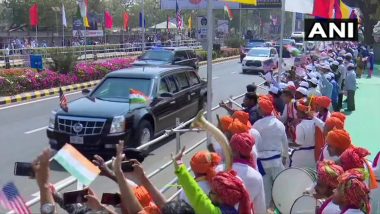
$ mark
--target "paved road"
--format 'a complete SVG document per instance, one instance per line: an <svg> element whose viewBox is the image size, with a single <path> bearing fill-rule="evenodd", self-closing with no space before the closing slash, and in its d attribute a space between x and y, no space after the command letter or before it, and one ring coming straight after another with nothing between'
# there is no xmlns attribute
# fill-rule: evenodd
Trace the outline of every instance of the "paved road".
<svg viewBox="0 0 380 214"><path fill-rule="evenodd" d="M29 162L39 154L42 149L48 146L45 130L49 117L51 111L58 106L58 97L49 97L40 100L27 103L23 103L0 108L0 145L2 157L0 164L1 173L0 184L1 185L8 181L13 180L27 200L32 198L31 194L35 193L37 189L35 182L24 177L17 177L13 176L13 164L17 161L24 161ZM213 65L213 106L217 105L220 100L225 99L232 95L244 94L246 85L253 82L260 83L263 81L259 76L247 74L241 74L241 65L235 60L221 63ZM175 141L172 137L171 139L164 141L157 148L152 151L153 155L148 157L144 163L145 171L149 173L161 166L164 163L170 160L170 153L175 152ZM152 178L154 183L160 188L164 187L167 182L174 178L173 168L170 166L158 175ZM103 178L98 178L92 186L98 192L113 192L117 190L115 185ZM181 136L181 143L189 148L200 140L205 137L205 133L186 133ZM56 164L52 176L53 183L68 177L68 173L59 168ZM69 100L74 100L82 96L78 91L71 94L67 94ZM206 68L201 66L200 71L201 77L206 78ZM220 110L213 112L223 115L227 112ZM204 144L195 151L206 148ZM175 187L171 187L170 193L175 191ZM36 206L32 210L37 211Z"/></svg>

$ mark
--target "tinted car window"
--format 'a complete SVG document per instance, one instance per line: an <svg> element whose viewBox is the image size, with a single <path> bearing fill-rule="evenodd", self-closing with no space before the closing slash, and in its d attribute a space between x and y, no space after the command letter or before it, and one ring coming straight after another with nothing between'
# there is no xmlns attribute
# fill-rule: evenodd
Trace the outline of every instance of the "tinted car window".
<svg viewBox="0 0 380 214"><path fill-rule="evenodd" d="M166 78L167 82L170 92L174 93L178 92L178 88L177 88L175 80L173 76L169 76Z"/></svg>
<svg viewBox="0 0 380 214"><path fill-rule="evenodd" d="M140 60L149 60L166 61L170 61L170 63L173 59L173 53L171 51L163 50L151 50L153 51L148 51L143 54L140 58Z"/></svg>
<svg viewBox="0 0 380 214"><path fill-rule="evenodd" d="M200 81L198 77L195 72L191 72L189 73L190 79L190 81L191 85L195 85L200 83Z"/></svg>
<svg viewBox="0 0 380 214"><path fill-rule="evenodd" d="M194 51L190 50L187 51L189 58L196 58L196 55Z"/></svg>
<svg viewBox="0 0 380 214"><path fill-rule="evenodd" d="M188 81L186 73L183 72L183 73L176 74L176 77L180 87L182 89L188 88L190 85Z"/></svg>
<svg viewBox="0 0 380 214"><path fill-rule="evenodd" d="M186 55L186 51L179 51L175 53L175 59L180 59L182 61L183 60L187 60L188 58L187 53Z"/></svg>
<svg viewBox="0 0 380 214"><path fill-rule="evenodd" d="M158 95L159 94L170 92L167 84L165 80L166 79L161 79L160 84L159 91Z"/></svg>

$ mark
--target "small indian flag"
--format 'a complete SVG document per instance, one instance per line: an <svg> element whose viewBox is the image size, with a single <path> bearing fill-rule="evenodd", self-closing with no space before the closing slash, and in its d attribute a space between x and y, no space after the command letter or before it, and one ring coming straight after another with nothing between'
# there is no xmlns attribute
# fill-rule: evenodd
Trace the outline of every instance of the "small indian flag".
<svg viewBox="0 0 380 214"><path fill-rule="evenodd" d="M73 176L78 179L79 182L87 186L93 182L100 172L99 168L97 167L91 162L86 158L70 144L65 144L57 153L53 158L61 165Z"/></svg>
<svg viewBox="0 0 380 214"><path fill-rule="evenodd" d="M130 89L130 94L129 96L130 104L142 104L147 103L149 98L142 92L134 89Z"/></svg>
<svg viewBox="0 0 380 214"><path fill-rule="evenodd" d="M228 16L230 21L233 19L233 15L232 11L228 5L226 5L228 4L224 5L224 12L227 13Z"/></svg>

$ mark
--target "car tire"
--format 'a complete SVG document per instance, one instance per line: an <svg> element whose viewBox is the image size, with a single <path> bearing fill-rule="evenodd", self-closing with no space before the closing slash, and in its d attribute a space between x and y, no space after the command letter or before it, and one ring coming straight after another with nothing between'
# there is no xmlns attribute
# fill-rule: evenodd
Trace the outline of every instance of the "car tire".
<svg viewBox="0 0 380 214"><path fill-rule="evenodd" d="M247 71L248 70L244 69L242 71L243 74L247 73Z"/></svg>
<svg viewBox="0 0 380 214"><path fill-rule="evenodd" d="M134 146L138 147L139 146L143 145L152 140L154 136L153 135L153 129L152 125L149 121L145 120L142 120L139 124L137 128L137 130L135 138L136 142Z"/></svg>

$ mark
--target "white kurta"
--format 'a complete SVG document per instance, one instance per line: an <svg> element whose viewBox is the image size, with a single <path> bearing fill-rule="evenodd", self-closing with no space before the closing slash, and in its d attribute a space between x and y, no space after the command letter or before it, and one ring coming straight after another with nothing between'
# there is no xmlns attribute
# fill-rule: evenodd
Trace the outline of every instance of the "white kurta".
<svg viewBox="0 0 380 214"><path fill-rule="evenodd" d="M323 149L322 153L321 154L321 158L320 156L319 161L330 160L335 162L336 161L339 159L339 156L330 156L327 148L327 144Z"/></svg>
<svg viewBox="0 0 380 214"><path fill-rule="evenodd" d="M204 193L208 195L211 189L210 185L209 185L208 181L204 180L200 180L202 181L197 181L198 184L204 192ZM182 190L180 194L179 199L181 199L185 201L189 204L190 204L190 203L184 191Z"/></svg>
<svg viewBox="0 0 380 214"><path fill-rule="evenodd" d="M308 93L308 97L322 96L321 92L316 88L309 88Z"/></svg>
<svg viewBox="0 0 380 214"><path fill-rule="evenodd" d="M358 209L350 209L346 210L343 214L365 214L365 213Z"/></svg>
<svg viewBox="0 0 380 214"><path fill-rule="evenodd" d="M315 124L313 120L303 120L298 124L296 128L296 143L301 146L300 147L295 149L292 153L290 158L291 160L290 167L311 168L315 168L316 166L314 151L315 141Z"/></svg>
<svg viewBox="0 0 380 214"><path fill-rule="evenodd" d="M371 201L372 210L376 210L380 211L380 158L376 159L378 160L375 159L373 165L373 171L375 175L379 185L379 187L371 191L370 195Z"/></svg>
<svg viewBox="0 0 380 214"><path fill-rule="evenodd" d="M321 214L341 214L341 211L339 205L336 204L331 201L327 204L327 205L321 212Z"/></svg>
<svg viewBox="0 0 380 214"><path fill-rule="evenodd" d="M266 214L265 192L264 191L263 179L260 173L256 170L249 166L245 164L239 163L233 163L233 164L232 168L243 181L246 188L250 195L250 197L254 205L255 210L255 214ZM216 169L217 173L224 170L224 165L219 165Z"/></svg>

